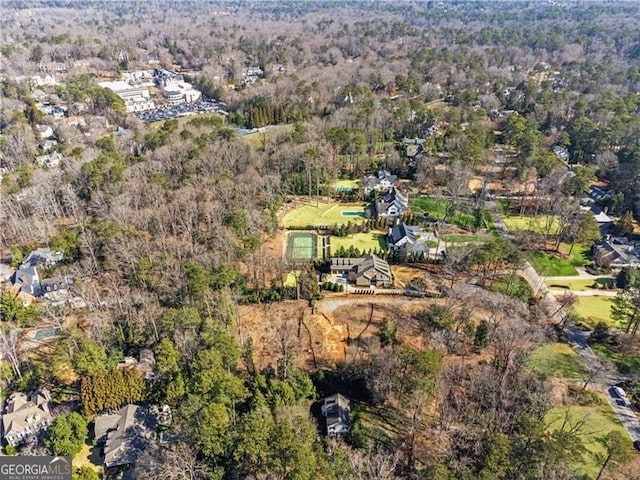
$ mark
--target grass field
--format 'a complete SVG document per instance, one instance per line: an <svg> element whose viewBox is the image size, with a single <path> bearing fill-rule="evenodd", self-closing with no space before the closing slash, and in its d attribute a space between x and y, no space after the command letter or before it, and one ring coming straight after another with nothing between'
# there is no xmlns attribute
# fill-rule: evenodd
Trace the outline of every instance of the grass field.
<svg viewBox="0 0 640 480"><path fill-rule="evenodd" d="M640 356L636 355L627 355L613 351L607 346L599 344L593 344L592 348L596 353L612 362L623 372L638 375L640 374Z"/></svg>
<svg viewBox="0 0 640 480"><path fill-rule="evenodd" d="M540 252L535 252L531 258L531 264L539 275L544 276L573 276L578 274L578 273L575 267L572 263L570 259L563 259L552 256L550 256Z"/></svg>
<svg viewBox="0 0 640 480"><path fill-rule="evenodd" d="M548 377L579 380L584 378L586 372L577 354L569 345L562 343L549 343L538 348L532 352L527 360L527 365L530 370Z"/></svg>
<svg viewBox="0 0 640 480"><path fill-rule="evenodd" d="M586 291L595 289L593 286L596 282L600 288L606 287L616 281L612 278L602 277L595 280L590 279L578 280L559 280L555 279L547 282L549 288L558 288L576 291Z"/></svg>
<svg viewBox="0 0 640 480"><path fill-rule="evenodd" d="M589 296L587 297L579 297L572 309L574 313L581 317L583 323L590 327L594 327L598 322L603 322L612 328L621 328L621 326L611 319L611 307L613 297L595 296Z"/></svg>
<svg viewBox="0 0 640 480"><path fill-rule="evenodd" d="M507 228L512 232L525 231L529 231L541 234L549 234L554 235L558 232L559 226L557 219L555 217L546 215L541 215L539 216L504 216L503 220Z"/></svg>
<svg viewBox="0 0 640 480"><path fill-rule="evenodd" d="M310 260L318 257L318 250L317 246L318 242L318 237L315 233L303 232L291 232L287 234L286 241L286 255L289 260Z"/></svg>
<svg viewBox="0 0 640 480"><path fill-rule="evenodd" d="M456 243L477 242L482 242L486 241L486 237L479 235L470 235L453 234L449 235L443 235L439 238L444 242L449 243Z"/></svg>
<svg viewBox="0 0 640 480"><path fill-rule="evenodd" d="M263 128L266 129L262 132L252 133L241 137L243 141L244 141L256 149L260 149L264 148L265 138L268 142L272 140L280 134L292 131L294 127L291 125L271 125Z"/></svg>
<svg viewBox="0 0 640 480"><path fill-rule="evenodd" d="M335 181L332 185L333 189L339 192L341 191L358 190L360 186L361 180L353 179L355 180L344 179Z"/></svg>
<svg viewBox="0 0 640 480"><path fill-rule="evenodd" d="M428 197L411 197L409 201L410 208L417 213L427 213L432 217L439 219L444 218L451 203L451 202L446 199L439 199Z"/></svg>
<svg viewBox="0 0 640 480"><path fill-rule="evenodd" d="M310 204L301 206L289 212L284 216L283 221L285 228L294 227L299 227L311 225L328 225L354 223L360 223L365 220L364 216L345 216L341 214L344 212L362 212L364 215L364 204L362 203L348 205L335 202L329 203L318 203L314 202Z"/></svg>
<svg viewBox="0 0 640 480"><path fill-rule="evenodd" d="M365 253L370 250L375 251L379 249L379 248L386 249L386 234L379 232L371 232L367 233L360 233L349 235L345 237L330 236L331 252L331 256L342 247L347 250L352 246Z"/></svg>
<svg viewBox="0 0 640 480"><path fill-rule="evenodd" d="M446 199L426 197L413 197L409 199L409 206L414 213L426 213L431 217L439 220L444 219L451 204L450 200ZM457 211L450 214L447 220L448 223L470 228L474 228L478 227L478 220L474 214L461 211Z"/></svg>
<svg viewBox="0 0 640 480"><path fill-rule="evenodd" d="M585 424L580 427L579 434L587 451L575 462L578 473L586 474L591 478L595 478L602 464L602 459L607 451L599 440L615 429L627 436L625 431L618 421L615 414L607 403L602 405L559 407L549 411L545 417L546 422L549 430L561 429L567 410L570 416L570 424L574 425L583 420ZM566 428L571 428L568 424Z"/></svg>

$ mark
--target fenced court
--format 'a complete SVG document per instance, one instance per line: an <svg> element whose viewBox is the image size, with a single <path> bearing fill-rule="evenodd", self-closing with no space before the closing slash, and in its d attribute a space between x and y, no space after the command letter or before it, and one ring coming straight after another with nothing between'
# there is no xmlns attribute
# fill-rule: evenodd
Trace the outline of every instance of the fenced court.
<svg viewBox="0 0 640 480"><path fill-rule="evenodd" d="M297 260L304 261L317 258L317 236L315 233L301 232L291 232L287 234L286 251L286 256L288 260L297 261Z"/></svg>

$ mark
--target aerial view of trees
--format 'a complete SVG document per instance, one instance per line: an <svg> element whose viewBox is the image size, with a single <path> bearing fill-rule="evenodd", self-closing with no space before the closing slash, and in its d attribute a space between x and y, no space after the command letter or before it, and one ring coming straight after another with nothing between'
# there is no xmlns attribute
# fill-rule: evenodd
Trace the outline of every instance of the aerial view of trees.
<svg viewBox="0 0 640 480"><path fill-rule="evenodd" d="M609 252L624 244L633 253L640 228L640 42L637 25L640 4L625 1L347 2L278 0L271 2L66 2L41 0L0 3L0 224L0 398L44 386L52 392L53 423L16 451L75 456L91 441L92 422L129 404L170 408L171 422L153 424L153 439L130 468L134 478L163 479L551 479L624 478L640 464L622 425L591 432L585 410L615 419L615 400L605 392L614 378L640 406L640 275L635 265L610 265ZM337 279L331 257L354 262L369 254L391 265L393 289L353 285L358 266ZM348 433L341 440L327 437L322 399L339 391L352 400ZM406 211L388 218L374 213L389 191L363 188L363 176L386 173L407 198ZM576 375L560 378L533 366L533 351L575 346ZM424 236L413 250L388 248L392 229L415 226L408 238ZM290 233L308 236L312 258L288 259ZM129 366L143 351L154 358L149 376ZM25 261L39 247L61 253L61 260ZM303 207L318 214L291 226L282 219ZM172 98L191 85L203 98L182 104ZM99 469L82 465L73 478L95 479ZM618 377L584 359L589 348ZM173 72L166 86L155 70ZM607 306L602 314L583 296ZM561 269L576 273L562 283ZM558 354L549 363L573 361Z"/></svg>

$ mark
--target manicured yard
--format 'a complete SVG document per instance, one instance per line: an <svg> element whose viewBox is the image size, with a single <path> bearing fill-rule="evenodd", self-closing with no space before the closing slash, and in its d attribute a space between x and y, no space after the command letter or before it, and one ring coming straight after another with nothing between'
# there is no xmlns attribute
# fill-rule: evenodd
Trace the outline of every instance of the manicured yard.
<svg viewBox="0 0 640 480"><path fill-rule="evenodd" d="M574 379L579 380L584 378L586 372L577 354L569 345L562 343L551 343L542 346L533 351L527 360L527 365L529 369L537 373L550 377L566 379Z"/></svg>
<svg viewBox="0 0 640 480"><path fill-rule="evenodd" d="M570 259L563 259L545 254L540 252L535 252L531 258L531 264L540 276L573 276L578 274L578 273L574 265L572 264Z"/></svg>
<svg viewBox="0 0 640 480"><path fill-rule="evenodd" d="M346 179L338 180L331 185L333 189L339 192L350 191L359 189L361 181L356 179L352 180Z"/></svg>
<svg viewBox="0 0 640 480"><path fill-rule="evenodd" d="M526 231L530 231L541 234L548 234L555 235L559 228L558 222L555 217L546 215L542 215L538 216L504 216L503 220L506 226L511 232Z"/></svg>
<svg viewBox="0 0 640 480"><path fill-rule="evenodd" d="M386 235L381 232L371 232L367 233L360 233L349 235L345 237L330 236L331 251L331 255L334 255L342 246L346 251L351 247L357 248L361 252L375 251L379 249L386 249Z"/></svg>
<svg viewBox="0 0 640 480"><path fill-rule="evenodd" d="M612 328L621 328L621 325L618 324L611 319L611 307L613 297L595 296L587 296L583 297L579 297L573 307L573 312L582 318L582 322L586 325L592 328L599 322L603 322Z"/></svg>
<svg viewBox="0 0 640 480"><path fill-rule="evenodd" d="M577 291L584 291L593 290L594 283L598 284L598 288L602 288L614 283L615 279L604 277L593 280L592 279L568 280L559 280L555 279L547 282L548 287L554 289L561 289Z"/></svg>
<svg viewBox="0 0 640 480"><path fill-rule="evenodd" d="M340 204L336 202L328 203L318 202L320 203L312 202L306 205L303 205L288 212L283 219L283 223L286 228L295 227L301 227L311 225L328 225L354 223L360 223L364 221L364 210L365 204L361 203L351 204ZM347 216L343 215L343 212L347 212Z"/></svg>
<svg viewBox="0 0 640 480"><path fill-rule="evenodd" d="M426 197L413 197L409 199L409 205L412 211L416 213L427 213L432 217L438 219L444 218L451 203L449 200L445 199Z"/></svg>
<svg viewBox="0 0 640 480"><path fill-rule="evenodd" d="M619 431L627 437L625 430L619 423L615 414L609 405L603 401L602 405L559 407L548 412L545 419L549 430L556 430L562 427L567 409L570 416L570 424L564 428L570 428L583 420L586 422L580 428L579 432L586 451L576 462L577 471L587 475L591 478L595 478L602 464L606 449L599 440L613 430Z"/></svg>
<svg viewBox="0 0 640 480"><path fill-rule="evenodd" d="M411 197L409 200L409 205L413 213L426 213L431 217L439 220L444 219L451 204L450 200L441 198L421 197ZM459 211L450 212L446 222L468 228L475 228L479 226L484 227L484 225L478 225L478 220L475 214ZM490 228L489 224L486 228Z"/></svg>
<svg viewBox="0 0 640 480"><path fill-rule="evenodd" d="M627 373L638 375L640 374L640 356L636 355L627 355L620 353L614 351L605 345L598 344L590 345L596 353L612 362L621 370Z"/></svg>

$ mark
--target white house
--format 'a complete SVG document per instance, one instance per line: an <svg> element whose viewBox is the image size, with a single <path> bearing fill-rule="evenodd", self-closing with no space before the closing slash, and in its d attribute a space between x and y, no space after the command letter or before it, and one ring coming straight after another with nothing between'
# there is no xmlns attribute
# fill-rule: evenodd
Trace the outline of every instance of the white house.
<svg viewBox="0 0 640 480"><path fill-rule="evenodd" d="M339 393L338 393L325 398L322 408L322 414L326 417L327 433L328 437L342 437L346 436L350 428L350 402L348 398Z"/></svg>
<svg viewBox="0 0 640 480"><path fill-rule="evenodd" d="M380 192L385 192L398 185L398 177L385 170L381 170L373 175L365 175L362 182L364 194L367 195L375 191Z"/></svg>

